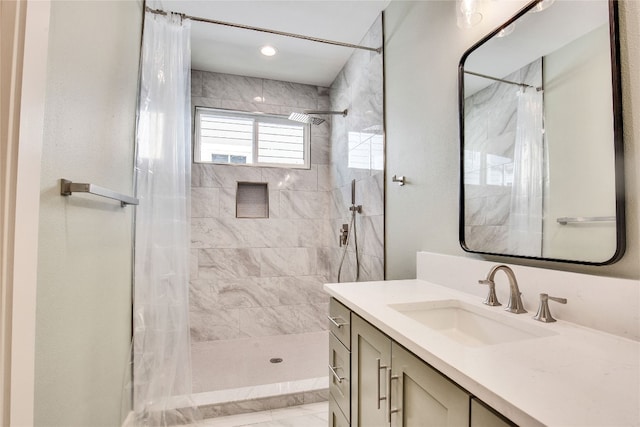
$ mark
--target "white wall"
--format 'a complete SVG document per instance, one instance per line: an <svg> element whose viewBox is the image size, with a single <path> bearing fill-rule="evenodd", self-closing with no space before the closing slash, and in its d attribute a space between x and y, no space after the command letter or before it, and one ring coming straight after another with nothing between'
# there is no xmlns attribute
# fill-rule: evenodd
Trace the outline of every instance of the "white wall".
<svg viewBox="0 0 640 427"><path fill-rule="evenodd" d="M387 165L386 190L386 279L415 278L415 252L421 250L437 253L481 258L476 255L464 253L458 244L459 152L457 90L457 65L464 51L523 6L525 1L485 2L485 20L472 30L461 30L456 25L454 1L409 2L393 1L385 12L385 50ZM632 278L640 277L639 257L638 202L640 183L636 172L640 159L636 152L640 144L640 116L631 109L640 102L640 51L638 29L640 2L622 1L620 6L626 181L627 215L627 252L622 260L610 266L598 267L546 262L528 262L516 259L495 257L490 259L593 274ZM407 185L400 187L390 181L394 174L407 176Z"/></svg>
<svg viewBox="0 0 640 427"><path fill-rule="evenodd" d="M36 327L35 394L35 425L81 426L120 425L121 402L128 400L123 388L128 359L131 328L131 285L132 207L121 208L117 202L81 194L63 197L59 194L59 178L65 178L79 182L89 182L127 194L132 192L134 136L142 5L139 1L95 2L54 1L51 8L50 34L41 186Z"/></svg>
<svg viewBox="0 0 640 427"><path fill-rule="evenodd" d="M545 214L543 244L543 255L552 258L589 260L595 262L605 262L616 253L616 223L612 222L574 226L561 225L555 220L560 217L582 216L586 217L615 216L615 158L613 145L610 141L614 131L612 112L609 30L608 26L604 25L544 57L543 61L545 118L545 132L549 161L547 165L549 173L548 184L544 191Z"/></svg>

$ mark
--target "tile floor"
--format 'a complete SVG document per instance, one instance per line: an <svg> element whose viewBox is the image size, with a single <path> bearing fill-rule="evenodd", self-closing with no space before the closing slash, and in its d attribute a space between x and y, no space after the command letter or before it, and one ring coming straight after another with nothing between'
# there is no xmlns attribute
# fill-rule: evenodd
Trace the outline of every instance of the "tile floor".
<svg viewBox="0 0 640 427"><path fill-rule="evenodd" d="M257 412L216 418L203 420L197 425L203 427L327 427L328 423L328 402L316 403L261 412Z"/></svg>

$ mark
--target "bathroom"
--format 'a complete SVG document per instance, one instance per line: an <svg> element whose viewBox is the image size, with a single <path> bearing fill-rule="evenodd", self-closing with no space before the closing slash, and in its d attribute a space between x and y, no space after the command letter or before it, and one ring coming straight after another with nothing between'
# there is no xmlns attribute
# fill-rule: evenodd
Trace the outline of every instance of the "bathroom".
<svg viewBox="0 0 640 427"><path fill-rule="evenodd" d="M11 401L3 405L3 416L11 415L11 425L120 425L122 410L128 400L124 387L131 332L132 209L96 201L82 197L66 199L60 196L59 179L64 177L84 182L90 182L128 194L133 190L133 136L135 132L142 11L141 2L41 2L27 2L25 48L25 72L23 103L32 102L27 130L41 132L29 135L36 150L17 154L28 163L29 176L19 175L20 198L15 231L23 245L16 248L16 257L24 261L13 273L22 286L14 289L12 313L15 331L11 345ZM458 62L466 50L526 5L524 1L484 2L483 21L468 30L457 27L454 1L407 2L393 1L384 9L384 91L385 173L379 175L384 193L384 210L374 213L383 224L384 264L383 277L370 276L378 281L416 278L416 253L420 251L471 259L484 258L461 250L458 235L459 189ZM638 211L640 120L633 110L640 100L639 3L623 0L619 5L626 209L626 252L618 262L603 267L489 256L490 261L534 266L546 270L576 272L591 276L638 280L640 276ZM342 181L345 217L348 221L350 178ZM325 237L333 248L339 249L335 225L330 225ZM556 284L550 294L570 298L568 285ZM392 180L393 175L406 177L406 185L401 186ZM368 205L358 198L365 192L357 188L356 204ZM615 314L613 310L592 318Z"/></svg>

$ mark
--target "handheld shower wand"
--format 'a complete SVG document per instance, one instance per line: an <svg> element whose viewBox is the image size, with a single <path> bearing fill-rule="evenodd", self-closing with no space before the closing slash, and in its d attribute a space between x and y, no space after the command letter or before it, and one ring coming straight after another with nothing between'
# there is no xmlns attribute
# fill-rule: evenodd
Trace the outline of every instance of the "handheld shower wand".
<svg viewBox="0 0 640 427"><path fill-rule="evenodd" d="M351 183L351 205L349 208L351 215L350 225L344 223L341 229L341 245L344 248L338 270L338 274L337 281L340 282L342 269L346 255L350 237L352 230L354 237L354 242L356 266L356 274L355 281L359 281L360 270L359 255L357 238L356 219L356 213L362 213L362 205L355 205L355 193L356 181L354 178ZM347 236L344 236L345 232Z"/></svg>

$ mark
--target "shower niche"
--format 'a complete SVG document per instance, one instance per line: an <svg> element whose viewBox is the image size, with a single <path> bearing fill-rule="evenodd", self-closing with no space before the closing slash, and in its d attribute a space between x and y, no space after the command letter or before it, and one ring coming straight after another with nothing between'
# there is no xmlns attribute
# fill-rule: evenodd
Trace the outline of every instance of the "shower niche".
<svg viewBox="0 0 640 427"><path fill-rule="evenodd" d="M236 218L269 218L269 200L268 183L238 182L236 193Z"/></svg>
<svg viewBox="0 0 640 427"><path fill-rule="evenodd" d="M459 95L461 158L460 195L460 242L464 250L476 253L599 265L614 263L623 255L625 246L620 70L618 53L617 2L604 0L570 1L545 2L533 1L508 21L470 48L462 57L459 68Z"/></svg>

